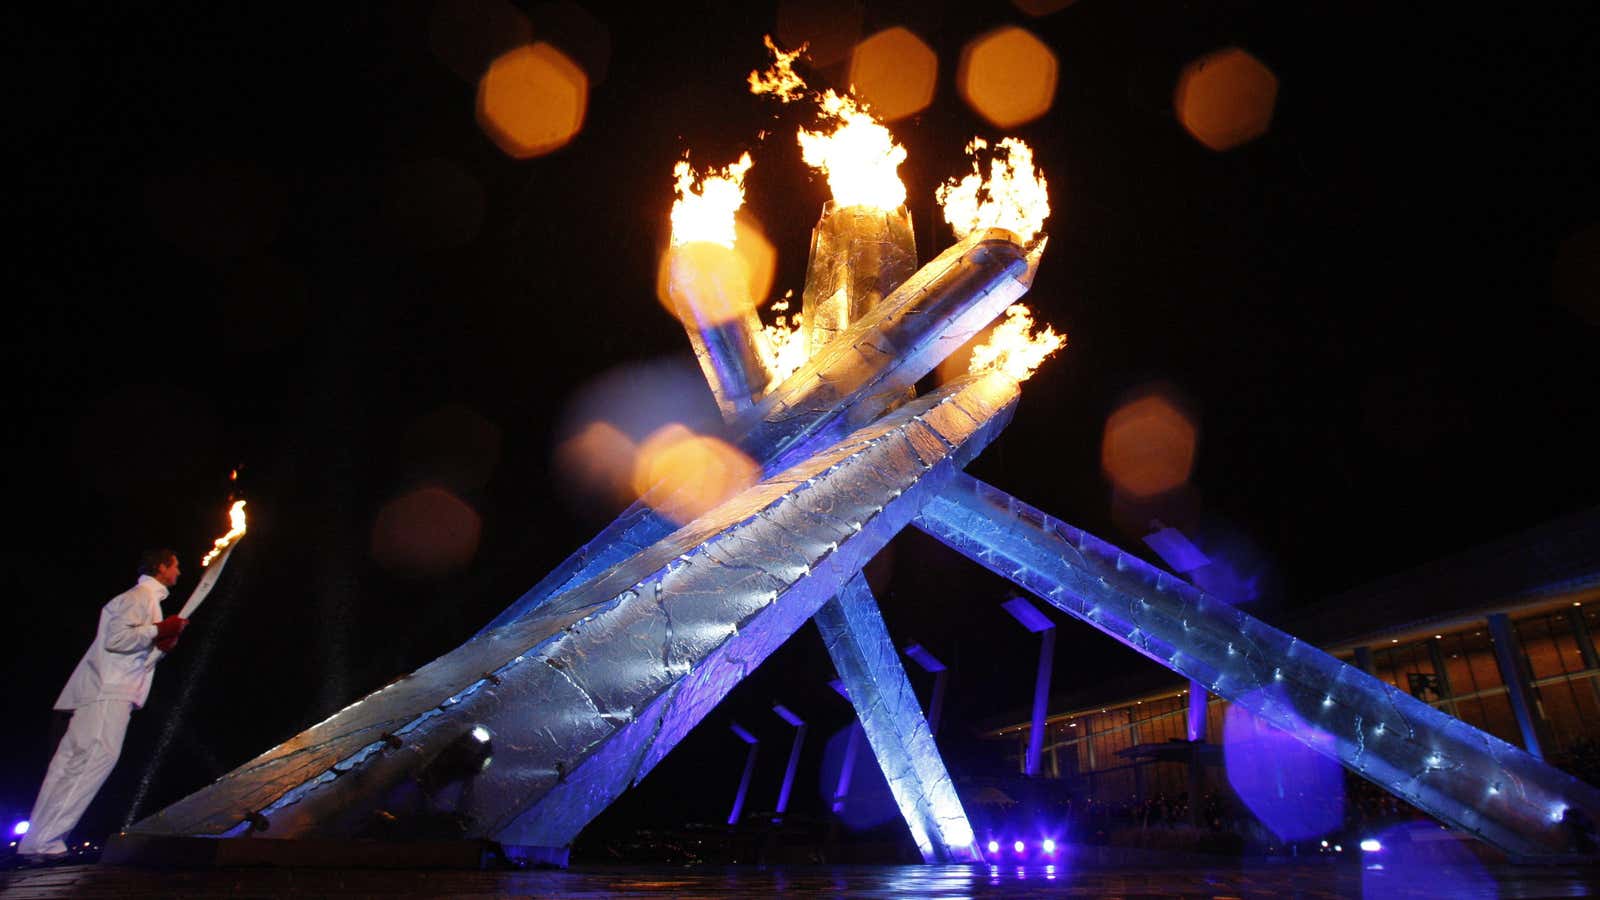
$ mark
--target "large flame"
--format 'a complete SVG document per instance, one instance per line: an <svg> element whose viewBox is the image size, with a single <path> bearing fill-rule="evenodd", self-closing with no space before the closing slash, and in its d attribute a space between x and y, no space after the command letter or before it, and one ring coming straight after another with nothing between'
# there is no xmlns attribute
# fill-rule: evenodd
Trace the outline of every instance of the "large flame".
<svg viewBox="0 0 1600 900"><path fill-rule="evenodd" d="M989 148L987 142L975 137L965 150L973 157L972 171L958 182L952 180L936 190L936 200L943 207L946 221L950 223L959 239L977 230L995 227L1007 229L1019 235L1025 243L1030 242L1040 231L1049 212L1047 184L1043 174L1035 169L1031 150L1021 139L1007 138L1000 141L990 161L988 180L984 178L978 157L979 151Z"/></svg>
<svg viewBox="0 0 1600 900"><path fill-rule="evenodd" d="M764 73L752 72L748 80L753 94L773 94L785 103L805 97L815 101L824 128L814 131L801 128L797 134L805 163L826 174L836 206L863 206L892 211L904 205L907 192L896 171L907 156L905 148L895 142L892 134L856 99L830 89L819 94L807 91L805 82L792 68L793 61L805 48L785 54L767 37L765 43L775 56L773 67Z"/></svg>
<svg viewBox="0 0 1600 900"><path fill-rule="evenodd" d="M673 171L678 198L671 209L672 244L699 242L714 243L732 249L735 241L735 213L744 203L744 177L754 163L747 151L734 163L721 170L708 169L703 178L697 175L687 160L678 161Z"/></svg>
<svg viewBox="0 0 1600 900"><path fill-rule="evenodd" d="M1006 310L1007 317L991 333L989 340L973 349L969 373L999 370L1018 382L1027 379L1043 360L1064 345L1065 337L1057 333L1047 324L1040 333L1034 334L1034 323L1031 312L1024 304L1014 304Z"/></svg>
<svg viewBox="0 0 1600 900"><path fill-rule="evenodd" d="M227 533L215 540L213 549L207 553L201 562L201 567L206 567L229 546L246 534L247 528L245 509L246 501L240 500L233 503L229 511L231 529Z"/></svg>

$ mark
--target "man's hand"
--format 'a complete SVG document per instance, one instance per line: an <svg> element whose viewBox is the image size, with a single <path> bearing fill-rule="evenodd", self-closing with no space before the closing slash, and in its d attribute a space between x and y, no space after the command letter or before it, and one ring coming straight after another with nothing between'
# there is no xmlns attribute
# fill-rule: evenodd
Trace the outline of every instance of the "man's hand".
<svg viewBox="0 0 1600 900"><path fill-rule="evenodd" d="M170 615L156 624L157 629L156 642L158 647L164 642L170 641L175 643L178 637L187 625L187 619L174 615Z"/></svg>

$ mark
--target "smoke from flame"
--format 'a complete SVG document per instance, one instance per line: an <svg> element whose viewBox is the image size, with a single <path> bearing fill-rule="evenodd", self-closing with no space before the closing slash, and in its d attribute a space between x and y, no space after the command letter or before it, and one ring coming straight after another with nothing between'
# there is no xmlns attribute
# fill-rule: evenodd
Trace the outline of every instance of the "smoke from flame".
<svg viewBox="0 0 1600 900"><path fill-rule="evenodd" d="M226 534L215 540L213 549L207 553L201 562L201 567L206 567L229 546L244 535L247 530L246 515L244 511L246 501L241 500L233 503L229 511L231 528Z"/></svg>
<svg viewBox="0 0 1600 900"><path fill-rule="evenodd" d="M764 41L775 57L774 65L766 73L750 72L749 83L753 94L773 94L786 103L807 97L817 104L819 119L832 130L799 129L798 137L805 163L826 174L836 206L864 206L893 211L904 204L907 192L896 171L908 156L904 147L896 143L892 135L857 99L830 89L821 93L809 92L803 79L792 68L793 61L805 48L785 54L767 37Z"/></svg>
<svg viewBox="0 0 1600 900"><path fill-rule="evenodd" d="M708 169L703 178L698 176L687 160L679 160L673 171L678 198L671 209L672 244L682 244L700 241L718 244L731 249L735 241L735 213L744 203L744 177L754 163L747 151L734 163L721 170ZM694 187L698 178L699 188Z"/></svg>
<svg viewBox="0 0 1600 900"><path fill-rule="evenodd" d="M988 148L987 142L975 137L965 150L973 157L972 171L957 182L952 180L936 190L936 200L943 207L946 221L950 223L959 240L976 230L995 227L1007 229L1019 235L1026 244L1037 235L1050 211L1045 177L1034 168L1032 150L1021 139L1007 138L1000 141L990 161L988 180L984 179L977 152Z"/></svg>
<svg viewBox="0 0 1600 900"><path fill-rule="evenodd" d="M1048 324L1037 334L1033 334L1034 324L1031 312L1025 305L1015 304L1006 309L1007 318L995 327L987 342L973 349L969 372L974 374L985 371L1000 370L1016 381L1026 380L1044 359L1064 345L1066 337L1057 334Z"/></svg>

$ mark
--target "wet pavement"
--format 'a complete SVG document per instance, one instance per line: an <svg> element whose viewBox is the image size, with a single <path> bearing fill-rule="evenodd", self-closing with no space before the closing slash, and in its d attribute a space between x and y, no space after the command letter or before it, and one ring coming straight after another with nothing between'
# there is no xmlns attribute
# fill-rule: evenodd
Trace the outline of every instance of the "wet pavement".
<svg viewBox="0 0 1600 900"><path fill-rule="evenodd" d="M11 898L106 898L183 897L270 898L299 897L610 898L614 897L757 898L772 895L881 898L1038 897L1267 897L1342 898L1381 895L1387 897L1581 897L1600 892L1600 868L1493 866L1467 873L1434 866L1425 877L1410 876L1382 886L1362 880L1377 875L1353 864L1273 862L1269 863L1149 868L993 867L938 866L646 867L575 867L566 870L474 871L275 868L164 870L91 865L0 872L0 896Z"/></svg>

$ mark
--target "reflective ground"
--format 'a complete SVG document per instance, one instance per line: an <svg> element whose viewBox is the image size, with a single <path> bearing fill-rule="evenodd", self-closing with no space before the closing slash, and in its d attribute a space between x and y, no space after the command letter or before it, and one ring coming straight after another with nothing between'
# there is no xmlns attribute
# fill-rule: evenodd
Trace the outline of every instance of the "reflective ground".
<svg viewBox="0 0 1600 900"><path fill-rule="evenodd" d="M612 897L759 898L771 895L877 897L1119 897L1290 897L1313 898L1387 897L1581 897L1600 892L1600 869L1569 867L1493 867L1469 873L1438 867L1422 878L1413 873L1393 882L1373 881L1376 873L1351 864L1307 863L1165 868L1159 871L1107 869L888 866L688 868L580 867L562 871L484 872L256 868L166 871L89 865L0 872L0 894L7 898L90 898L195 897L262 898L299 897L608 898Z"/></svg>

